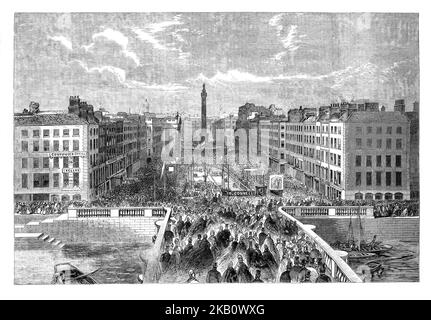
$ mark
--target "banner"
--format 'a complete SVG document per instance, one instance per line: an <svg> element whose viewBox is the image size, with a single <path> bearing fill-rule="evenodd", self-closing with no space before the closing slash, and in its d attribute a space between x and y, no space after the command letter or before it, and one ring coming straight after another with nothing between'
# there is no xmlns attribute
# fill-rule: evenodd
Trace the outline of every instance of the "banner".
<svg viewBox="0 0 431 320"><path fill-rule="evenodd" d="M222 189L222 195L225 196L256 196L256 191L252 190L232 190Z"/></svg>
<svg viewBox="0 0 431 320"><path fill-rule="evenodd" d="M283 186L283 175L270 175L269 180L269 189L273 191L281 191L284 189Z"/></svg>

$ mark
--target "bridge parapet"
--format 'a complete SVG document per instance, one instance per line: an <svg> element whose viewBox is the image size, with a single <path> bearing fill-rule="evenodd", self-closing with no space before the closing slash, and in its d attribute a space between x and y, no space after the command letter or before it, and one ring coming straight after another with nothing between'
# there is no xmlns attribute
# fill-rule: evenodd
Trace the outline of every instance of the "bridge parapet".
<svg viewBox="0 0 431 320"><path fill-rule="evenodd" d="M363 282L358 276L341 257L337 254L335 250L330 246L311 229L313 228L308 228L303 224L285 211L285 208L289 209L293 207L280 207L279 212L284 216L291 221L295 222L300 230L304 232L312 242L316 243L316 248L321 252L323 260L327 268L331 273L333 280L339 282L351 282L358 283Z"/></svg>
<svg viewBox="0 0 431 320"><path fill-rule="evenodd" d="M372 206L315 206L286 206L282 208L286 213L292 216L317 217L347 217L352 215L357 216L358 214L362 217L374 218L374 210Z"/></svg>
<svg viewBox="0 0 431 320"><path fill-rule="evenodd" d="M79 208L68 208L68 219L87 218L108 218L143 217L163 217L166 215L167 209L162 207L124 207L120 208L116 207L98 207L90 208L83 207Z"/></svg>

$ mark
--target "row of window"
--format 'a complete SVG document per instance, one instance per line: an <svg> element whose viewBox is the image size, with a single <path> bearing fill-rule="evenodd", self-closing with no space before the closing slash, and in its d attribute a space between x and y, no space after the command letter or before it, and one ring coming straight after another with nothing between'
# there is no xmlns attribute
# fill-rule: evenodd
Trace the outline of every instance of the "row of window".
<svg viewBox="0 0 431 320"><path fill-rule="evenodd" d="M355 132L357 134L363 134L364 129L365 128L357 126ZM373 127L369 126L367 126L366 129L366 134L373 134ZM386 126L386 134L392 134L393 130L392 131L393 127L392 126L388 126L387 128ZM382 134L383 132L383 130L381 126L377 127L376 128L376 134ZM396 134L402 134L402 128L403 127L400 126L396 127Z"/></svg>
<svg viewBox="0 0 431 320"><path fill-rule="evenodd" d="M25 169L29 168L29 160L31 159L32 164L32 168L36 169L43 168L50 168L50 158L48 157L39 158L37 157L33 157L35 158L22 158L21 163L21 169ZM63 168L69 168L69 166L75 168L79 168L79 157L75 156L73 157L64 157L62 158ZM60 158L58 157L54 157L52 163L52 168L56 169L60 168L59 166Z"/></svg>
<svg viewBox="0 0 431 320"><path fill-rule="evenodd" d="M32 130L32 137L35 138L39 138L40 136L40 130L38 129L34 129L36 130ZM29 136L29 131L25 129L21 130L21 137L24 138L28 138ZM42 132L43 137L50 137L50 134L51 130L49 129L43 129ZM65 137L69 137L70 135L70 129L63 129L62 132L62 136ZM80 133L80 129L72 129L72 135L75 137L79 137ZM60 137L60 129L53 129L53 137Z"/></svg>
<svg viewBox="0 0 431 320"><path fill-rule="evenodd" d="M402 149L403 143L402 144L402 139L396 139L396 143L395 148L398 150ZM357 148L361 148L363 144L363 139L361 138L356 138L356 146ZM393 139L390 138L386 139L386 149L392 149L392 140ZM368 148L372 148L373 146L373 139L369 138L367 139L366 140L366 145ZM380 149L382 149L382 139L376 139L376 143L375 148Z"/></svg>
<svg viewBox="0 0 431 320"><path fill-rule="evenodd" d="M35 173L31 174L21 174L21 188L25 189L29 188L29 178L34 178L31 181L33 188L60 188L60 173L52 173L54 174L46 173ZM79 187L79 173L73 173L71 181L69 173L62 173L62 187L70 187L71 185L74 187ZM50 181L52 181L52 185L50 185ZM49 179L52 175L52 180Z"/></svg>
<svg viewBox="0 0 431 320"><path fill-rule="evenodd" d="M392 186L392 172L383 172L379 171L374 174L375 180L374 182L375 186L382 186L382 179L383 173L385 174L385 178L386 186ZM371 172L366 172L365 175L365 182L366 186L372 186L373 184L373 173ZM362 179L363 175L362 172L356 172L355 179L356 183L355 181L356 186L362 186L363 182ZM395 186L402 186L402 172L395 172Z"/></svg>
<svg viewBox="0 0 431 320"><path fill-rule="evenodd" d="M32 152L37 152L42 151L47 152L51 151L51 147L50 142L49 140L44 140L42 144L42 150L40 149L40 145L39 140L35 140L31 142L33 146ZM62 151L71 151L70 148L70 140L63 140L62 145ZM28 152L29 150L29 142L27 141L21 141L21 151L24 152ZM59 140L55 140L53 141L52 150L55 151L60 151L60 144ZM72 140L72 150L75 151L79 151L79 140Z"/></svg>
<svg viewBox="0 0 431 320"><path fill-rule="evenodd" d="M368 167L372 167L373 165L372 160L372 156L370 155L366 155L365 158L365 166ZM400 155L395 155L395 167L401 167L402 165L402 156ZM375 166L378 167L382 167L382 155L376 155L375 158ZM390 155L386 155L385 158L385 166L388 167L392 167L392 156ZM357 167L361 167L362 165L362 158L364 158L360 155L356 155L355 162L355 166Z"/></svg>
<svg viewBox="0 0 431 320"><path fill-rule="evenodd" d="M376 193L374 196L373 193L366 193L365 196L365 200L382 200L384 196L385 201L386 200L391 200L395 199L398 200L402 200L403 198L403 194L401 193L394 193L396 194L388 193L383 194L381 193ZM357 193L355 193L355 199L358 200L363 200L364 198L364 194L359 192Z"/></svg>

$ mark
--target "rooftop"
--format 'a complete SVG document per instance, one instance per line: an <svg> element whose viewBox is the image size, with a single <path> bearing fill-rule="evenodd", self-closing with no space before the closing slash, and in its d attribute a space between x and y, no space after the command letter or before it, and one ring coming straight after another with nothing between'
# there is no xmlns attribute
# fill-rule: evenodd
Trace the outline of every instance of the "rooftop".
<svg viewBox="0 0 431 320"><path fill-rule="evenodd" d="M79 117L78 115L69 113L39 113L41 114L27 115L14 115L14 126L41 126L64 125L84 125L93 124L97 123L93 120L86 120Z"/></svg>

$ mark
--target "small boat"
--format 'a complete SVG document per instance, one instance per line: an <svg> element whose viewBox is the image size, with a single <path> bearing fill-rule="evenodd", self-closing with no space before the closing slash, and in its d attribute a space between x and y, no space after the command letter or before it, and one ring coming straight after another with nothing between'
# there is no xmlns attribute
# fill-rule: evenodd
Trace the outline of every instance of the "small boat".
<svg viewBox="0 0 431 320"><path fill-rule="evenodd" d="M52 284L97 284L97 282L91 275L101 269L97 269L90 273L85 274L75 266L70 263L61 263L54 266L54 273L53 277Z"/></svg>
<svg viewBox="0 0 431 320"><path fill-rule="evenodd" d="M375 253L371 253L358 251L350 251L348 254L348 259L351 260L359 260L371 258L376 256L376 254Z"/></svg>
<svg viewBox="0 0 431 320"><path fill-rule="evenodd" d="M380 244L380 245L373 249L365 250L365 252L378 254L378 255L386 252L392 249L392 246L384 244Z"/></svg>

